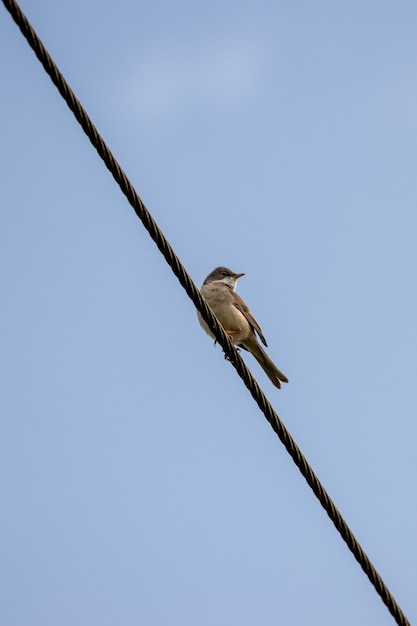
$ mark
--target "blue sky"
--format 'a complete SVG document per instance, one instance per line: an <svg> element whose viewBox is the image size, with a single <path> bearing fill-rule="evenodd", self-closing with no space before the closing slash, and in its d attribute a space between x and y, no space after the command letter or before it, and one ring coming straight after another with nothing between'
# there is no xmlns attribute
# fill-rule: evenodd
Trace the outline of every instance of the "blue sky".
<svg viewBox="0 0 417 626"><path fill-rule="evenodd" d="M198 325L193 307L3 7L0 20L1 160L0 265L3 297L0 312L0 467L2 502L1 623L10 626L178 624L390 625L393 620L230 365ZM166 2L49 2L21 2L24 11L197 284L218 264L246 274L238 288L265 332L271 357L291 380L280 392L274 388L249 354L244 358L411 622L416 621L416 401L417 69L417 5L413 2Z"/></svg>

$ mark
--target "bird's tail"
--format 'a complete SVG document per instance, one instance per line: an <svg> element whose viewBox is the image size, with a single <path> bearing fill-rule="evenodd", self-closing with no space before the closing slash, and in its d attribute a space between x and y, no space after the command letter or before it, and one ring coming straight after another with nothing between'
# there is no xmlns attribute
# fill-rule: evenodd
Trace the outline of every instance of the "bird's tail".
<svg viewBox="0 0 417 626"><path fill-rule="evenodd" d="M280 371L267 354L257 342L256 345L252 345L250 350L254 356L273 384L276 388L281 388L281 382L286 383L288 382L288 378Z"/></svg>

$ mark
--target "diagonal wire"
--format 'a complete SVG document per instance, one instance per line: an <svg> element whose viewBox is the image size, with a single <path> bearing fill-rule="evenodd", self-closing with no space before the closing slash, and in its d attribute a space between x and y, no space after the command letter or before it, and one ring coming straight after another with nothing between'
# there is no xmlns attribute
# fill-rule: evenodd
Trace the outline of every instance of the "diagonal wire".
<svg viewBox="0 0 417 626"><path fill-rule="evenodd" d="M15 0L2 0L47 73L81 126L160 251L199 312L208 325L264 415L290 455L330 518L333 523L399 626L411 626L405 615L317 477L299 448L261 389L193 282L160 229L90 119Z"/></svg>

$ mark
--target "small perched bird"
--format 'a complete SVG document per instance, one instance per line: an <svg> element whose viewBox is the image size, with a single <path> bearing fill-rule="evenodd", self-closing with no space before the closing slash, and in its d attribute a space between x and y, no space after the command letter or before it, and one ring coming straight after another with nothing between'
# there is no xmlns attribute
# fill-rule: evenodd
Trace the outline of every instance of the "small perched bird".
<svg viewBox="0 0 417 626"><path fill-rule="evenodd" d="M235 291L238 279L244 275L235 273L224 267L218 267L211 272L204 281L200 291L233 343L238 346L252 353L271 381L276 387L281 388L281 382L287 383L288 379L275 365L258 342L256 332L264 345L268 346L259 325L242 299ZM215 338L198 311L198 318L201 326L211 337Z"/></svg>

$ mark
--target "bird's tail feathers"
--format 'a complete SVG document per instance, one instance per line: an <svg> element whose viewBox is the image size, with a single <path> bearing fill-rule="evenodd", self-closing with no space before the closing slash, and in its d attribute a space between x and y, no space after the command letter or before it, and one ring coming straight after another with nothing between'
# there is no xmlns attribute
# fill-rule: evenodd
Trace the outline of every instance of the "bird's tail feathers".
<svg viewBox="0 0 417 626"><path fill-rule="evenodd" d="M281 382L286 383L288 382L288 378L280 371L260 345L256 342L256 347L252 345L250 350L266 374L276 388L281 388Z"/></svg>

